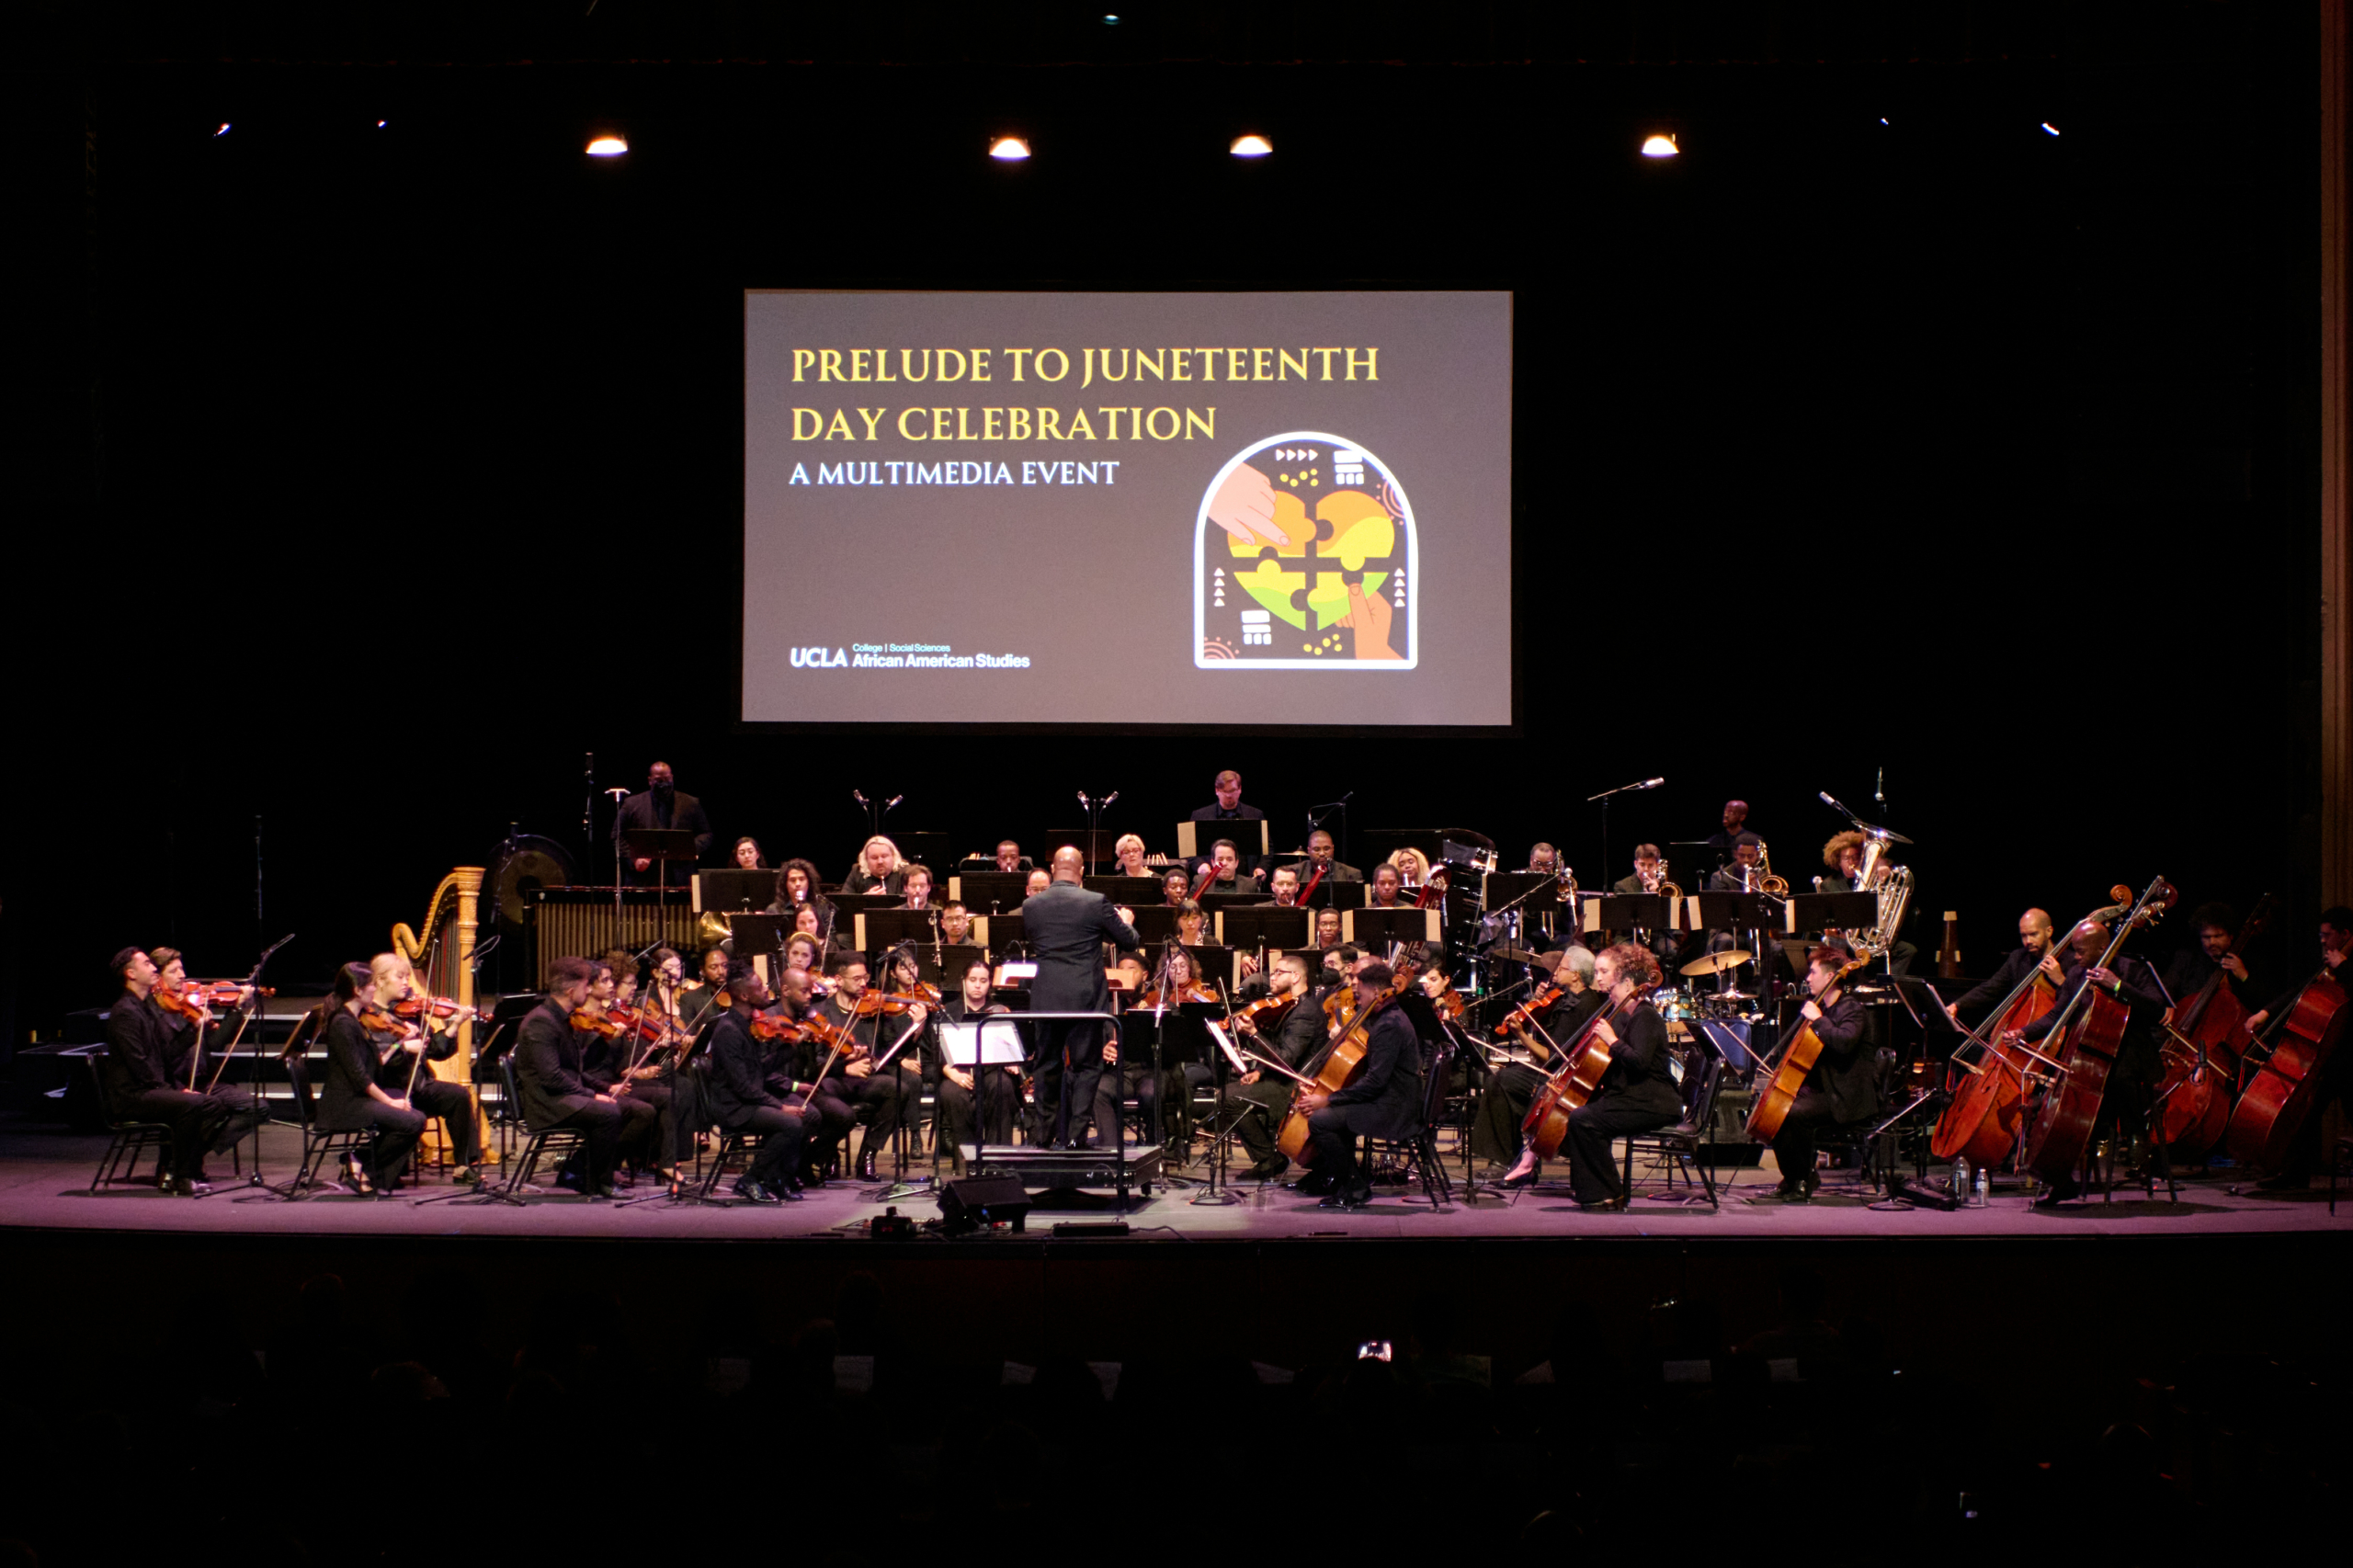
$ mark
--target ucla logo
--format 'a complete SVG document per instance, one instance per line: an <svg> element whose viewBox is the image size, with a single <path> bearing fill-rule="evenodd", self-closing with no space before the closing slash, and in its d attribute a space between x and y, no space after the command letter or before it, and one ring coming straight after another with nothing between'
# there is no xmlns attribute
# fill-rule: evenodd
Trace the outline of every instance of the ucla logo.
<svg viewBox="0 0 2353 1568"><path fill-rule="evenodd" d="M846 667L849 663L843 649L827 650L821 646L793 648L790 653L790 663L793 667Z"/></svg>

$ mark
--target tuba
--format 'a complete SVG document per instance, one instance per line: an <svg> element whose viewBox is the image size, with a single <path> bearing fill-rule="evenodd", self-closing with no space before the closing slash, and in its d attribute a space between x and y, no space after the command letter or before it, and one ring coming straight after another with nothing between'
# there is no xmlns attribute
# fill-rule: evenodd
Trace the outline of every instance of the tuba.
<svg viewBox="0 0 2353 1568"><path fill-rule="evenodd" d="M1889 866L1873 891L1877 895L1876 918L1870 931L1853 934L1850 940L1855 950L1875 959L1883 957L1896 941L1913 887L1913 871L1908 866Z"/></svg>

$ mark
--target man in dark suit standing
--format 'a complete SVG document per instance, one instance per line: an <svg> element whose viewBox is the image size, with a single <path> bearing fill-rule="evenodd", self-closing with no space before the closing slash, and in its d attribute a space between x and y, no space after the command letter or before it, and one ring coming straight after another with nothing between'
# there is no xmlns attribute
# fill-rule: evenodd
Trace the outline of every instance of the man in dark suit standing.
<svg viewBox="0 0 2353 1568"><path fill-rule="evenodd" d="M1354 1209L1370 1201L1370 1171L1357 1168L1354 1142L1362 1135L1400 1140L1416 1132L1423 1114L1424 1085L1419 1042L1413 1024L1399 1007L1390 1005L1370 1019L1364 1062L1356 1077L1338 1092L1313 1090L1302 1095L1297 1103L1309 1112L1310 1161L1316 1187L1330 1184L1323 1207ZM1390 966L1377 961L1362 965L1353 980L1358 1014L1382 1001L1393 978Z"/></svg>
<svg viewBox="0 0 2353 1568"><path fill-rule="evenodd" d="M1123 950L1137 949L1142 940L1130 923L1131 913L1081 885L1085 861L1076 847L1063 846L1052 854L1049 888L1025 901L1020 913L1039 970L1029 989L1033 1011L1109 1011L1109 998L1100 945L1108 941ZM1083 1134L1073 1119L1086 1116L1102 1067L1103 1025L1092 1020L1045 1024L1039 1032L1035 1136L1045 1144L1063 1143Z"/></svg>
<svg viewBox="0 0 2353 1568"><path fill-rule="evenodd" d="M624 880L637 885L654 885L663 874L660 863L647 858L628 858L622 839L631 829L682 829L693 832L695 863L699 864L710 847L712 832L698 798L676 791L672 767L665 762L656 761L649 770L649 789L625 798L616 817L614 835ZM673 869L667 877L672 886L685 887L687 869Z"/></svg>
<svg viewBox="0 0 2353 1568"><path fill-rule="evenodd" d="M551 963L547 998L525 1018L518 1031L513 1057L522 1109L528 1125L536 1131L564 1126L584 1133L586 1148L584 1191L610 1199L615 1155L626 1115L611 1095L598 1093L583 1078L580 1036L571 1026L571 1014L584 1003L596 970L586 959L561 956Z"/></svg>

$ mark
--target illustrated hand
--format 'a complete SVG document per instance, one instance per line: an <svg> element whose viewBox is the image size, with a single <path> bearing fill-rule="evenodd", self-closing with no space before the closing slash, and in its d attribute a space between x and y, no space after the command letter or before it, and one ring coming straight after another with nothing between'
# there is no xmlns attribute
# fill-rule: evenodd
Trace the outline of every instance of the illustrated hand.
<svg viewBox="0 0 2353 1568"><path fill-rule="evenodd" d="M1233 469L1210 500L1209 517L1245 545L1262 541L1280 548L1289 542L1286 535L1274 524L1275 493L1267 475L1245 463Z"/></svg>
<svg viewBox="0 0 2353 1568"><path fill-rule="evenodd" d="M1395 661L1402 658L1390 645L1390 634L1394 610L1389 600L1377 594L1368 597L1359 583L1348 585L1350 612L1337 623L1356 631L1355 653L1358 661Z"/></svg>

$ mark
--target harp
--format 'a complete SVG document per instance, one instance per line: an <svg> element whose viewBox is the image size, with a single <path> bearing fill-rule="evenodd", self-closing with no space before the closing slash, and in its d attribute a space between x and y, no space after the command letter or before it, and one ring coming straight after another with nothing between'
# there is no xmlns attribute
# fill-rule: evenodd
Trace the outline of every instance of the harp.
<svg viewBox="0 0 2353 1568"><path fill-rule="evenodd" d="M392 949L411 963L418 989L429 997L449 997L465 1008L475 1004L472 958L476 943L478 900L484 875L483 868L455 868L434 890L419 931L397 921L391 928ZM427 1064L436 1076L464 1086L475 1096L477 1119L481 1117L479 1096L473 1087L474 1030L472 1019L461 1014L455 1030L456 1054ZM426 1145L439 1153L443 1130L438 1120L429 1124ZM486 1159L490 1157L486 1127L477 1126Z"/></svg>

